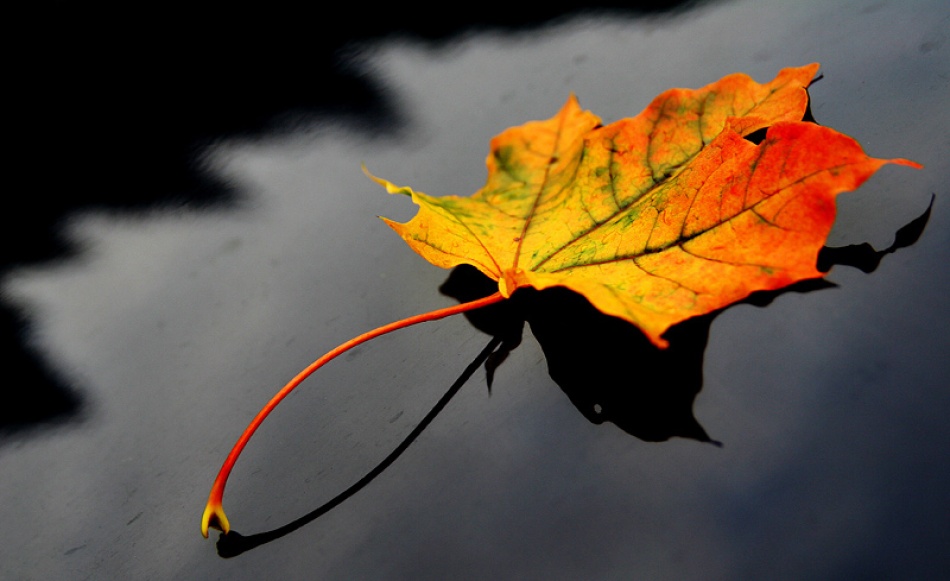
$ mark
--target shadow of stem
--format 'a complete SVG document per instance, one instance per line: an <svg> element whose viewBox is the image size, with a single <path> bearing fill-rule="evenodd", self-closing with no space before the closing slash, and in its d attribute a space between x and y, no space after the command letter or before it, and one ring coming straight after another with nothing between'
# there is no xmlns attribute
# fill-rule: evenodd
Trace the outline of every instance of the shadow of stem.
<svg viewBox="0 0 950 581"><path fill-rule="evenodd" d="M371 482L399 458L428 426L478 369L483 365L502 343L501 337L493 337L486 346L468 366L437 403L401 443L383 460L359 480L341 493L309 513L289 523L270 531L244 536L232 530L229 534L221 534L216 545L219 556L229 558L237 556L247 551L280 538L300 528L322 516L354 495Z"/></svg>

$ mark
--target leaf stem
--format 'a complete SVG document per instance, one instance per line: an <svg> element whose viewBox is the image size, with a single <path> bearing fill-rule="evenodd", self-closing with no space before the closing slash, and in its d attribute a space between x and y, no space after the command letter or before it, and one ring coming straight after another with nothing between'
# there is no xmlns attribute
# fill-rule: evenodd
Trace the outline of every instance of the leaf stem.
<svg viewBox="0 0 950 581"><path fill-rule="evenodd" d="M409 317L377 328L346 341L317 359L301 371L268 401L249 424L232 448L224 462L212 486L202 518L201 527L202 535L207 538L209 527L218 529L227 534L231 527L222 507L222 501L226 483L234 465L253 434L277 405L309 376L330 361L353 348L382 335L417 324L436 320L496 303L504 299L499 291L490 296L457 305Z"/></svg>

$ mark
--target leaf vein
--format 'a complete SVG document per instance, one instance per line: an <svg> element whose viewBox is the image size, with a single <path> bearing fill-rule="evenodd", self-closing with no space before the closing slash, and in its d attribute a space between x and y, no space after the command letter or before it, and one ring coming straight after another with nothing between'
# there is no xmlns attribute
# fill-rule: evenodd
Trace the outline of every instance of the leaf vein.
<svg viewBox="0 0 950 581"><path fill-rule="evenodd" d="M500 266L479 235L477 235L467 223L458 216L449 208L445 206L441 207L471 235L491 260L494 265L496 270L500 276L503 272ZM426 239L425 243L434 248L437 248L431 244L430 245ZM459 256L456 254L445 252L449 255ZM438 249L444 252L444 250Z"/></svg>

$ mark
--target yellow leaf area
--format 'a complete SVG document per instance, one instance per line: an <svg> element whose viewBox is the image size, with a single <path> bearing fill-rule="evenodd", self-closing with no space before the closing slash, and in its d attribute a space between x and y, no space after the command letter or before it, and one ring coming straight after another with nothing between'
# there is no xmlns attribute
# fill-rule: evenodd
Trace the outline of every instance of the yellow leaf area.
<svg viewBox="0 0 950 581"><path fill-rule="evenodd" d="M733 74L698 90L673 89L660 94L641 114L602 127L599 117L581 109L573 95L555 117L508 129L491 141L486 185L470 197L434 197L375 178L391 193L409 194L420 209L407 224L383 219L418 253L438 267L471 264L496 281L506 298L519 288L563 286L582 294L599 310L635 324L659 347L668 345L661 335L675 323L722 308L758 290L778 289L800 280L821 277L815 262L835 219L835 195L855 189L886 162L920 167L903 159L880 160L868 157L855 140L828 128L801 121L808 103L806 89L819 67L815 64L782 70L773 81L760 85L744 74ZM768 126L766 137L758 146L742 137Z"/></svg>

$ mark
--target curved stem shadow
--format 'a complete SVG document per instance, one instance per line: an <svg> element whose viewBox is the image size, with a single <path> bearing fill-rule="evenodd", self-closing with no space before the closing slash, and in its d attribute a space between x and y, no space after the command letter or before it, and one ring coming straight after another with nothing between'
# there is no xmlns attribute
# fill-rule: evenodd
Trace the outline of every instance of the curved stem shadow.
<svg viewBox="0 0 950 581"><path fill-rule="evenodd" d="M336 496L311 512L291 522L272 530L247 536L242 535L234 530L227 534L221 534L216 544L218 555L223 558L230 558L280 538L304 526L325 514L357 493L377 477L402 455L443 409L481 365L485 363L502 343L501 337L493 337L486 346L468 366L442 397L419 423L391 453L358 481Z"/></svg>

